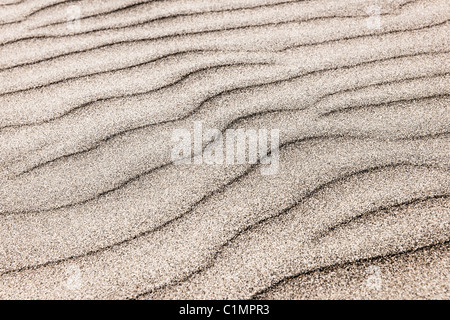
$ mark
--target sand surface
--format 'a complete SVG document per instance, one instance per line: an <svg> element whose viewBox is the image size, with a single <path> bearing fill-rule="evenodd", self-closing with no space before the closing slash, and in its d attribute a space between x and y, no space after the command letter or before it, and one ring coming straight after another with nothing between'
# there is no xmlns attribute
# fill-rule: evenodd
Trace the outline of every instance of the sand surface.
<svg viewBox="0 0 450 320"><path fill-rule="evenodd" d="M0 0L0 299L450 299L449 243L450 239L450 138L450 0L314 0L310 1L278 0ZM184 128L192 132L199 121L205 129L263 129L280 131L279 171L273 175L261 175L262 164L218 165L173 164L173 130Z"/></svg>

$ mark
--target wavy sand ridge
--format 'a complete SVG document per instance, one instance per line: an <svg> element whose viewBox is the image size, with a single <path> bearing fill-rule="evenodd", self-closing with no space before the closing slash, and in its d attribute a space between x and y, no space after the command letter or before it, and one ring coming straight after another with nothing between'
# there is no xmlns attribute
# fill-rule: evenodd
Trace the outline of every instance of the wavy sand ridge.
<svg viewBox="0 0 450 320"><path fill-rule="evenodd" d="M25 0L0 2L0 298L174 299L179 298L291 298L449 298L448 242L450 238L449 191L450 13L447 0L343 1L234 0L221 1L181 0L154 1L122 0L106 1ZM175 165L171 158L173 131L182 128L189 130L200 120L205 128L228 129L280 129L280 167L277 175L261 176L260 164L220 165ZM67 24L68 9L75 5L82 11L76 31ZM379 7L380 27L371 27L368 8Z"/></svg>

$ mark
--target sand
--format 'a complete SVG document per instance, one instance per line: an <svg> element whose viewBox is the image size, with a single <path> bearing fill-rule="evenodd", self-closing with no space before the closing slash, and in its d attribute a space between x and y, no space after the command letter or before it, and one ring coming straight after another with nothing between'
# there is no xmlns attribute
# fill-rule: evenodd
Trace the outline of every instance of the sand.
<svg viewBox="0 0 450 320"><path fill-rule="evenodd" d="M98 1L25 0L0 2L0 299L450 299L449 262L450 219L449 198L450 56L448 0L367 0L337 1L238 0L216 1L190 0L145 1L131 0ZM261 175L262 164L217 165L174 164L171 157L173 131L183 128L191 132L198 121L207 129L218 129L227 137L226 129L280 130L279 171L273 175Z"/></svg>

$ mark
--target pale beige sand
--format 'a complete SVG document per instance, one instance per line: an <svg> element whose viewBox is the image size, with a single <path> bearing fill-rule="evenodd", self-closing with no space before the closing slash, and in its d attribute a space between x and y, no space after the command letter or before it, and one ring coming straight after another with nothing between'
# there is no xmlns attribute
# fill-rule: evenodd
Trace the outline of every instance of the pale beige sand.
<svg viewBox="0 0 450 320"><path fill-rule="evenodd" d="M225 299L266 298L270 299L449 298L448 242L450 238L449 181L450 69L449 0L361 0L343 1L231 0L103 1L25 0L0 2L0 298L7 299ZM194 121L202 121L205 128L280 129L280 171L274 176L261 176L260 165L176 165L171 162L172 132L183 127L192 131ZM67 28L67 8L77 4L82 12L79 31ZM369 290L365 284L370 266L378 265L382 287ZM380 6L380 29L369 28L367 9L374 5Z"/></svg>
<svg viewBox="0 0 450 320"><path fill-rule="evenodd" d="M449 244L428 248L392 257L375 259L365 262L354 263L339 267L332 267L326 270L315 271L286 282L268 290L257 298L262 299L422 299L448 299L448 292L450 288L450 280L448 270L450 261ZM375 274L379 272L379 279Z"/></svg>

